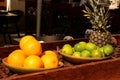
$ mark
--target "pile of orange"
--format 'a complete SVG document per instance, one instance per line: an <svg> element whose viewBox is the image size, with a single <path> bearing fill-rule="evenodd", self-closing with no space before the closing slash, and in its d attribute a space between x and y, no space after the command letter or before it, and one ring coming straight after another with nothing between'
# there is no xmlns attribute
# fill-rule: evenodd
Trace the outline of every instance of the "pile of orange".
<svg viewBox="0 0 120 80"><path fill-rule="evenodd" d="M40 42L39 44L38 40L37 40L32 36L29 35L22 37L19 44L20 48L25 52L26 56L32 55L36 55L40 56L42 52L42 48Z"/></svg>
<svg viewBox="0 0 120 80"><path fill-rule="evenodd" d="M8 55L7 59L7 63L11 65L16 66L31 68L53 68L58 67L59 61L57 54L53 51L51 50L47 50L42 53L42 47L40 42L39 44L39 41L35 39L36 38L30 35L26 35L28 36L25 36L20 39L20 44L19 42L20 49L15 50Z"/></svg>

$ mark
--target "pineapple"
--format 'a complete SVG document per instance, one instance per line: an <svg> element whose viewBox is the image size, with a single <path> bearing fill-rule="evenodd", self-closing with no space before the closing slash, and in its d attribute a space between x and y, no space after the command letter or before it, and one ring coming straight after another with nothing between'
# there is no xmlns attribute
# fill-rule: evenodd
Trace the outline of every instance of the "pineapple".
<svg viewBox="0 0 120 80"><path fill-rule="evenodd" d="M83 15L89 19L91 24L92 24L93 32L92 31L89 37L89 41L95 44L100 47L101 47L107 44L111 44L112 43L111 34L107 29L111 26L107 24L109 23L108 22L110 18L109 14L108 9L106 11L105 3L101 2L99 1L101 0L89 0L90 6L92 7L89 7L85 5L85 10L82 11L86 14Z"/></svg>

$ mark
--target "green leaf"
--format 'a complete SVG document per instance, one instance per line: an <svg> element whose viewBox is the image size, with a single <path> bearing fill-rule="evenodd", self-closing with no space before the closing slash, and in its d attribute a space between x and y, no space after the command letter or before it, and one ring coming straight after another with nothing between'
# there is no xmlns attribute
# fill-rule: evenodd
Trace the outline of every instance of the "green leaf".
<svg viewBox="0 0 120 80"><path fill-rule="evenodd" d="M85 13L89 13L85 10L81 10Z"/></svg>
<svg viewBox="0 0 120 80"><path fill-rule="evenodd" d="M107 25L109 21L110 17L109 12L108 14L108 9L106 12L105 3L100 3L100 1L98 0L89 0L89 1L91 8L85 5L85 10L82 11L85 13L84 16L89 19L91 24L92 24L92 28L97 29L104 29L105 30L111 26L109 26Z"/></svg>

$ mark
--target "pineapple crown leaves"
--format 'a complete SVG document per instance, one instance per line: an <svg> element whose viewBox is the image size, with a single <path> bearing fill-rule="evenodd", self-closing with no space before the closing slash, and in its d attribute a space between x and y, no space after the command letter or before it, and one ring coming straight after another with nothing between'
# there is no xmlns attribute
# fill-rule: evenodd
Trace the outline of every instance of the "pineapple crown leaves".
<svg viewBox="0 0 120 80"><path fill-rule="evenodd" d="M109 25L107 25L110 18L109 14L109 10L106 11L105 3L101 2L98 0L89 0L89 1L91 8L89 8L89 7L85 5L85 10L82 11L86 14L83 15L88 18L90 21L92 25L92 28L96 30L105 30L111 26Z"/></svg>

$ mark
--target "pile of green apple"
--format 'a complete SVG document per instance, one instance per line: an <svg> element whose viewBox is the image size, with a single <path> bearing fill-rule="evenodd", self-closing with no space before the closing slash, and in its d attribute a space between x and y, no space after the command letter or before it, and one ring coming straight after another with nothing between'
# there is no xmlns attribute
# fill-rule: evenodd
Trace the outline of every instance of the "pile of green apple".
<svg viewBox="0 0 120 80"><path fill-rule="evenodd" d="M112 45L108 44L102 47L99 47L93 43L89 42L81 41L78 43L74 44L74 46L72 46L69 44L65 44L63 45L61 50L62 52L62 53L74 56L78 57L82 57L95 58L103 58L109 56L114 53L114 47Z"/></svg>

